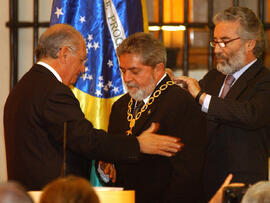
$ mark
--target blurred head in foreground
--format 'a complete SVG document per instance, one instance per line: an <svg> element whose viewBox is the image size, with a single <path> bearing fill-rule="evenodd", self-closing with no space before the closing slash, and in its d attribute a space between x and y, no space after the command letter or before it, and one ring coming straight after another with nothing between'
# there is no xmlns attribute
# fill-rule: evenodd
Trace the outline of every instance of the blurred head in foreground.
<svg viewBox="0 0 270 203"><path fill-rule="evenodd" d="M19 183L13 182L8 182L0 184L0 203L33 203L33 201L26 191Z"/></svg>
<svg viewBox="0 0 270 203"><path fill-rule="evenodd" d="M270 182L268 181L261 181L253 185L248 189L243 198L241 202L244 203L269 203L270 201Z"/></svg>
<svg viewBox="0 0 270 203"><path fill-rule="evenodd" d="M60 178L53 181L46 186L43 190L42 197L41 195L40 203L99 203L99 200L91 184L86 180L84 178L72 176L69 176L65 178Z"/></svg>

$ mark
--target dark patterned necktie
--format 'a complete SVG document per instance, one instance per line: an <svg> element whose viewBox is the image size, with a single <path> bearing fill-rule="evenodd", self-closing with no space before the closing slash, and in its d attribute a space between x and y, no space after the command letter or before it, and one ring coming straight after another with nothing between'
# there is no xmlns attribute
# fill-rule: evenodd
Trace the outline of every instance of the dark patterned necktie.
<svg viewBox="0 0 270 203"><path fill-rule="evenodd" d="M144 105L144 101L143 100L141 101L137 101L135 105L135 106L133 113L134 118L135 117L142 107Z"/></svg>
<svg viewBox="0 0 270 203"><path fill-rule="evenodd" d="M220 96L220 98L225 98L225 97L229 91L231 87L231 86L233 83L235 79L232 75L227 75L226 77L224 86L222 92Z"/></svg>

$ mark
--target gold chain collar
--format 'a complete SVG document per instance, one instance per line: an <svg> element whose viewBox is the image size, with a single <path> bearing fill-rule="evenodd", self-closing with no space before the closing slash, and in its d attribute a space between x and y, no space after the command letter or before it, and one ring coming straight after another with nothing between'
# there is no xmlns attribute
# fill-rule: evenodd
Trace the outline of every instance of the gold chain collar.
<svg viewBox="0 0 270 203"><path fill-rule="evenodd" d="M143 106L140 110L136 115L135 118L133 116L131 112L132 110L133 99L131 98L128 104L127 117L128 122L129 120L129 125L130 129L126 131L127 136L128 135L132 135L132 129L135 125L136 121L140 118L143 112L147 110L148 106L149 106L154 102L155 98L159 97L161 95L162 91L166 90L168 87L174 84L176 84L172 81L167 81L165 84L161 85L159 89L155 91L151 97L149 99L147 103L143 105Z"/></svg>

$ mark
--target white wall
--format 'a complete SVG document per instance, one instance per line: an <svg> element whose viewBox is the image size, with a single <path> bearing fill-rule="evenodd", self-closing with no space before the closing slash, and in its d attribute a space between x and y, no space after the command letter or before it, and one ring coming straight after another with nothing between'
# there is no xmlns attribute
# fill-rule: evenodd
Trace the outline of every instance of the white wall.
<svg viewBox="0 0 270 203"><path fill-rule="evenodd" d="M1 51L0 58L1 63L0 68L0 82L1 80L0 87L0 182L4 180L6 180L7 175L6 170L5 149L4 145L3 128L3 111L4 103L8 94L9 90L9 36L9 31L5 24L8 22L9 16L9 1L1 1L0 12L0 47Z"/></svg>

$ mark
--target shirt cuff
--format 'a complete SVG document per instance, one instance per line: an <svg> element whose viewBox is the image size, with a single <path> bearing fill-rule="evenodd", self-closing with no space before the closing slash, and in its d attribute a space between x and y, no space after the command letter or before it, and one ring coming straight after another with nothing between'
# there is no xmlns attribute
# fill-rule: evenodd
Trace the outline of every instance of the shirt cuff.
<svg viewBox="0 0 270 203"><path fill-rule="evenodd" d="M208 113L209 106L211 99L211 95L206 94L206 96L204 100L202 105L201 110L202 111L206 113Z"/></svg>
<svg viewBox="0 0 270 203"><path fill-rule="evenodd" d="M106 183L108 183L110 180L109 174L105 174L101 168L99 163L98 165L98 169L97 170L100 176L100 177L102 180L103 181Z"/></svg>

